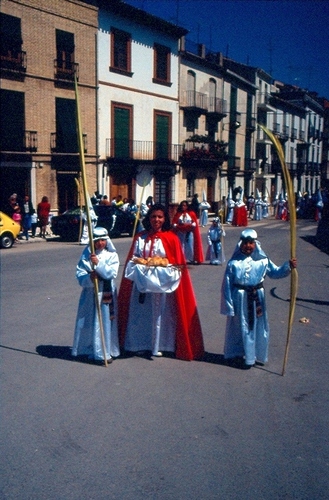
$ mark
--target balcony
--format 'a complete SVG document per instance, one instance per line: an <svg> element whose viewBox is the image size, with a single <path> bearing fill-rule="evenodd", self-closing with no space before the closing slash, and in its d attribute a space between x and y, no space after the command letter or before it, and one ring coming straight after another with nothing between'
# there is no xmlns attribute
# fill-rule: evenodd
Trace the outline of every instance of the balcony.
<svg viewBox="0 0 329 500"><path fill-rule="evenodd" d="M272 100L272 98L271 94L267 93L259 93L258 96L257 103L257 107L266 111L270 111L275 109L274 108L271 104Z"/></svg>
<svg viewBox="0 0 329 500"><path fill-rule="evenodd" d="M54 59L54 72L55 80L59 83L66 83L73 84L75 75L79 80L79 64L77 63L62 60Z"/></svg>
<svg viewBox="0 0 329 500"><path fill-rule="evenodd" d="M130 160L139 161L160 162L177 162L180 156L182 147L178 144L171 144L149 141L123 140L110 138L106 140L106 158L125 161Z"/></svg>
<svg viewBox="0 0 329 500"><path fill-rule="evenodd" d="M227 101L219 98L213 97L209 97L208 99L208 103L207 116L209 117L213 117L219 121L220 120L227 115Z"/></svg>
<svg viewBox="0 0 329 500"><path fill-rule="evenodd" d="M187 139L183 147L180 159L184 167L185 166L197 166L203 163L209 166L213 166L217 167L223 164L224 161L227 161L228 157L226 149L228 144L223 141L210 141L209 136L200 136L196 135L188 139Z"/></svg>
<svg viewBox="0 0 329 500"><path fill-rule="evenodd" d="M55 132L51 133L50 142L51 154L73 154L77 155L79 150L78 145L78 141L77 134L73 133L67 137L63 137L62 134L58 134ZM85 155L87 152L87 134L82 134L83 145Z"/></svg>
<svg viewBox="0 0 329 500"><path fill-rule="evenodd" d="M38 143L38 137L36 131L23 130L16 130L8 134L2 133L1 140L1 151L7 153L11 154L16 153L32 153L37 151Z"/></svg>
<svg viewBox="0 0 329 500"><path fill-rule="evenodd" d="M278 135L280 135L280 139L283 141L287 141L289 139L290 133L290 127L287 125L283 125L282 133Z"/></svg>
<svg viewBox="0 0 329 500"><path fill-rule="evenodd" d="M18 78L20 79L25 77L26 69L26 51L8 50L6 51L2 51L0 55L0 68L2 76L14 79Z"/></svg>
<svg viewBox="0 0 329 500"><path fill-rule="evenodd" d="M281 130L281 126L280 123L276 122L274 122L273 125L272 129L274 134L280 134Z"/></svg>
<svg viewBox="0 0 329 500"><path fill-rule="evenodd" d="M293 141L297 139L297 130L296 128L292 128L291 133L291 140Z"/></svg>
<svg viewBox="0 0 329 500"><path fill-rule="evenodd" d="M25 151L33 152L37 152L38 144L38 139L37 132L35 131L25 131Z"/></svg>
<svg viewBox="0 0 329 500"><path fill-rule="evenodd" d="M192 112L198 114L206 113L208 110L208 97L206 94L198 92L192 90L184 91L182 100L180 104L181 108L188 112Z"/></svg>
<svg viewBox="0 0 329 500"><path fill-rule="evenodd" d="M319 176L321 172L321 165L315 162L309 162L306 167L306 174L308 175L315 176Z"/></svg>

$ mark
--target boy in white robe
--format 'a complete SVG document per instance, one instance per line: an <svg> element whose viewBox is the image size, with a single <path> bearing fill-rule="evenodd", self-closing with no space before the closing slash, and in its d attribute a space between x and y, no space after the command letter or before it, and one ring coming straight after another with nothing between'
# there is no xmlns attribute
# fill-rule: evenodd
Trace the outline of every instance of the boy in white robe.
<svg viewBox="0 0 329 500"><path fill-rule="evenodd" d="M119 259L115 248L111 241L105 228L98 227L94 229L93 234L95 253L91 253L89 245L84 249L76 269L76 276L82 289L78 308L72 352L72 356L86 356L93 361L104 361L104 354L94 286L95 277L98 277L98 298L100 306L103 328L107 363L111 362L112 358L120 355L117 324L117 291L115 281L119 267Z"/></svg>
<svg viewBox="0 0 329 500"><path fill-rule="evenodd" d="M288 276L291 269L297 267L297 259L291 259L279 267L270 260L261 248L256 231L252 229L246 229L241 234L240 239L232 257L228 262L222 285L221 313L227 316L224 352L225 359L235 359L244 360L244 367L249 368L257 362L264 364L268 361L269 328L263 283L266 276L277 279Z"/></svg>

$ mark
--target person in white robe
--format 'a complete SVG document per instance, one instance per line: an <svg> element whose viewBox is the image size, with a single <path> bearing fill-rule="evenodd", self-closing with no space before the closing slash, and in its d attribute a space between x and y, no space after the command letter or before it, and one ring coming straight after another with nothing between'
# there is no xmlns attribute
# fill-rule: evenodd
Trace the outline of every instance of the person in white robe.
<svg viewBox="0 0 329 500"><path fill-rule="evenodd" d="M269 216L269 211L270 203L268 202L268 198L266 193L264 196L262 208L262 218L268 218Z"/></svg>
<svg viewBox="0 0 329 500"><path fill-rule="evenodd" d="M215 217L212 222L211 226L210 226L207 234L207 238L208 246L206 254L206 260L209 260L211 265L217 265L221 264L225 262L225 258L224 251L222 243L222 238L226 235L225 231L220 222L219 217Z"/></svg>
<svg viewBox="0 0 329 500"><path fill-rule="evenodd" d="M200 226L204 227L207 226L208 222L208 213L211 206L208 202L206 198L206 194L204 190L203 192L203 199L199 206L200 216Z"/></svg>
<svg viewBox="0 0 329 500"><path fill-rule="evenodd" d="M253 220L254 220L258 221L262 219L263 215L263 203L261 195L257 189L257 193L254 208L254 215Z"/></svg>
<svg viewBox="0 0 329 500"><path fill-rule="evenodd" d="M84 249L76 269L76 276L82 289L78 307L73 345L71 354L75 357L80 356L87 356L90 360L104 361L104 353L94 287L94 277L98 277L98 298L100 306L103 328L107 363L111 362L113 358L120 355L118 336L117 318L118 314L116 279L119 268L119 258L115 248L109 237L106 228L98 227L93 230L93 239L96 253L92 254L89 245Z"/></svg>
<svg viewBox="0 0 329 500"><path fill-rule="evenodd" d="M194 292L179 239L172 231L168 212L162 204L155 204L150 209L144 221L146 230L136 235L128 254L126 265L119 292L119 329L120 343L124 350L131 353L147 353L160 358L164 352L175 353L176 358L187 360L202 359L204 352L202 333Z"/></svg>
<svg viewBox="0 0 329 500"><path fill-rule="evenodd" d="M230 188L230 192L229 195L227 199L227 208L226 223L228 224L232 224L234 212L235 202L232 197L232 192Z"/></svg>
<svg viewBox="0 0 329 500"><path fill-rule="evenodd" d="M233 359L237 358L244 361L244 367L249 368L257 362L264 364L268 361L269 327L264 288L264 280L266 276L277 279L288 276L291 269L297 266L297 259L291 259L278 268L267 256L262 249L255 230L246 228L241 234L239 241L231 259L228 261L222 285L221 304L221 314L226 315L227 319L225 338L224 355L225 359Z"/></svg>

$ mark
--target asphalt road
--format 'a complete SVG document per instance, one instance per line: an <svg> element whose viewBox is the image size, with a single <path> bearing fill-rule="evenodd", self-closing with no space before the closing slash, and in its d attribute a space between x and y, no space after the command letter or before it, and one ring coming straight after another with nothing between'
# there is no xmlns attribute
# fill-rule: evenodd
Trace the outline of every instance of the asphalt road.
<svg viewBox="0 0 329 500"><path fill-rule="evenodd" d="M312 245L311 240L317 230L313 221L298 221L298 268L300 280L294 325L285 377L281 373L286 338L290 279L265 281L271 329L270 358L267 366L243 370L227 366L223 360L225 318L219 314L220 288L225 267L205 265L191 267L190 271L197 298L207 354L203 362L186 362L167 357L148 359L136 357L118 359L107 368L73 361L69 357L80 290L75 277L75 267L82 248L78 244L60 242L56 240L20 242L9 250L1 250L1 416L0 499L98 499L207 499L277 499L320 500L329 498L329 376L328 362L329 346L329 299L328 288L329 256ZM279 221L269 220L254 223L263 247L275 263L280 264L289 257L289 224ZM225 252L230 258L240 233L240 228L226 227ZM121 259L120 274L131 241L128 237L114 241ZM310 323L299 322L304 316Z"/></svg>

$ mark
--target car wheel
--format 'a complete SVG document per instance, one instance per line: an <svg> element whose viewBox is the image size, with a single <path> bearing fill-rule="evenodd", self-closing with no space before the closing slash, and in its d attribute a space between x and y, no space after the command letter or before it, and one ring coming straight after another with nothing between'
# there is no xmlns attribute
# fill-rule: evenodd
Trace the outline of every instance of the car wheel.
<svg viewBox="0 0 329 500"><path fill-rule="evenodd" d="M13 244L14 240L13 236L9 233L6 233L2 235L0 240L0 244L2 248L11 248Z"/></svg>

